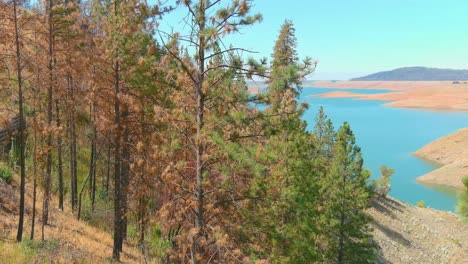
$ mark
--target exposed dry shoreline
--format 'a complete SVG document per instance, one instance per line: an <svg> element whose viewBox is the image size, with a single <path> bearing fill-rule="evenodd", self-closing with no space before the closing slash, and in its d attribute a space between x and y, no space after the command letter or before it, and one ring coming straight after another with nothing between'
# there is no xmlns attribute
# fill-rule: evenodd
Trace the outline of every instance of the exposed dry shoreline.
<svg viewBox="0 0 468 264"><path fill-rule="evenodd" d="M459 83L436 81L340 81L335 82L329 81L313 81L304 83L304 87L317 87L343 89L367 89L388 90L392 92L377 94L363 94L347 92L334 92L317 95L320 97L327 97L346 98L353 97L362 100L373 100L392 101L384 105L393 107L410 108L422 108L436 110L449 110L468 111L468 83L463 82Z"/></svg>
<svg viewBox="0 0 468 264"><path fill-rule="evenodd" d="M464 82L455 83L446 81L305 81L302 87L313 87L343 89L343 90L326 93L314 96L326 98L354 98L360 100L375 100L390 101L386 106L405 108L417 108L431 110L441 110L468 111L468 83ZM442 165L442 167L418 178L418 182L441 185L458 188L463 188L461 180L464 176L468 176L468 128L467 128L433 142L414 153L417 156ZM389 92L378 94L363 94L347 91L347 89L361 89L388 90ZM256 93L264 85L260 84L255 87L249 87L250 93Z"/></svg>
<svg viewBox="0 0 468 264"><path fill-rule="evenodd" d="M424 183L443 185L458 188L464 188L461 180L464 176L468 176L468 128L464 128L449 135L436 140L432 142L415 152L414 155L442 165L440 168L418 178L417 181Z"/></svg>
<svg viewBox="0 0 468 264"><path fill-rule="evenodd" d="M433 110L443 110L468 111L468 84L464 82L459 83L447 82L413 82L403 81L399 82L389 81L342 81L338 82L322 81L307 83L307 86L318 87L337 88L344 89L343 91L339 91L322 94L317 96L332 98L355 98L361 100L377 100L392 101L384 105L395 107L408 108L417 108ZM452 134L437 140L427 145L414 153L417 156L439 164L440 168L418 178L417 182L440 185L458 188L464 188L461 180L464 176L468 176L468 127ZM362 94L345 91L349 88L388 90L392 92L378 94Z"/></svg>

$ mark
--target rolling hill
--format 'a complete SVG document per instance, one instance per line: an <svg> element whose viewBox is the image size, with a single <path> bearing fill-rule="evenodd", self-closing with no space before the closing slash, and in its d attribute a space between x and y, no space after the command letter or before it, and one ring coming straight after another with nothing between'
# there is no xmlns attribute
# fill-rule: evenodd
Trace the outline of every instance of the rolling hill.
<svg viewBox="0 0 468 264"><path fill-rule="evenodd" d="M375 73L367 76L351 79L351 81L468 81L468 70L443 69L420 67L406 67L404 68L399 68L394 70Z"/></svg>

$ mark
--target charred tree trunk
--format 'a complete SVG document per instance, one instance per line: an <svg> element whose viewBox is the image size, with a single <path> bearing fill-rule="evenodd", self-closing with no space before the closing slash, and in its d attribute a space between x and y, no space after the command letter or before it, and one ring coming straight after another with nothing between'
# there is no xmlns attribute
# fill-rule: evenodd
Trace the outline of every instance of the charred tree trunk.
<svg viewBox="0 0 468 264"><path fill-rule="evenodd" d="M107 197L109 194L110 175L111 173L111 144L112 143L108 142L107 157L107 171L105 183L105 193Z"/></svg>
<svg viewBox="0 0 468 264"><path fill-rule="evenodd" d="M78 206L77 216L77 220L80 220L81 215L82 201L82 195L86 185L89 180L92 176L92 166L91 166L87 177L84 182L79 193ZM94 155L94 153L90 154L93 155Z"/></svg>
<svg viewBox="0 0 468 264"><path fill-rule="evenodd" d="M37 192L37 115L38 114L34 113L33 122L34 127L33 158L33 199L32 210L31 227L30 240L34 240L35 230L36 214ZM40 86L37 87L38 90L34 92L34 111L40 111L40 106L38 110L38 94L40 94ZM39 71L36 71L36 83L39 84L39 80L40 76ZM37 43L37 33L35 33L35 37L36 49L39 50Z"/></svg>
<svg viewBox="0 0 468 264"><path fill-rule="evenodd" d="M73 212L76 208L78 200L77 193L78 186L77 181L77 147L75 125L75 106L74 104L75 100L73 83L73 79L71 75L67 74L68 83L68 87L70 95L70 101L71 99L70 105L68 125L69 140L70 162L71 198L71 203Z"/></svg>
<svg viewBox="0 0 468 264"><path fill-rule="evenodd" d="M137 214L138 220L139 228L138 245L142 248L140 249L144 250L144 242L145 236L146 222L146 206L145 197L141 197L139 200L138 209L138 216Z"/></svg>
<svg viewBox="0 0 468 264"><path fill-rule="evenodd" d="M54 69L54 52L53 21L53 0L48 0L48 15L49 37L48 35L49 45L48 56L49 62L48 66L49 74L48 97L47 116L47 120L49 128L52 127L53 117L53 95L54 77L53 73ZM42 226L47 225L48 223L51 182L52 164L52 134L50 131L47 138L47 148L48 150L46 160L46 170L44 182L43 212L42 222Z"/></svg>
<svg viewBox="0 0 468 264"><path fill-rule="evenodd" d="M117 54L115 62L114 71L114 77L115 81L114 88L115 88L114 92L115 100L114 104L115 118L116 129L115 138L115 147L114 184L114 232L113 255L113 259L118 260L120 259L120 253L122 250L122 221L121 198L121 131L122 127L121 127L120 104L119 100L120 86L120 67ZM116 6L117 9L117 3Z"/></svg>
<svg viewBox="0 0 468 264"><path fill-rule="evenodd" d="M77 219L80 220L81 214L82 202L82 198L83 192L85 189L87 182L90 181L90 185L92 188L93 182L93 177L95 177L96 161L98 155L99 155L100 151L98 153L94 141L92 144L90 158L90 165L88 175L80 190L78 197L78 206Z"/></svg>
<svg viewBox="0 0 468 264"><path fill-rule="evenodd" d="M20 173L21 177L20 182L20 210L17 234L16 241L18 242L22 241L24 219L25 195L25 136L24 129L25 131L25 124L23 108L23 80L22 75L21 54L19 37L19 33L17 11L17 1L15 0L13 1L14 17L15 43L16 49L16 62L17 70L18 86L19 108L19 116L20 120L19 129L19 137L20 159Z"/></svg>
<svg viewBox="0 0 468 264"><path fill-rule="evenodd" d="M37 134L36 129L34 129L33 156L33 201L32 210L31 229L30 240L33 240L34 238L35 227L36 209L37 186L37 160L36 156L37 146ZM34 124L36 124L36 117L34 117Z"/></svg>
<svg viewBox="0 0 468 264"><path fill-rule="evenodd" d="M122 231L122 241L126 240L127 236L127 224L128 190L129 181L130 165L130 161L129 138L129 130L127 125L124 130L123 137L122 153L123 159L122 159L121 182L121 195L122 227L121 225ZM125 120L128 118L128 112L124 111L122 115L122 119Z"/></svg>
<svg viewBox="0 0 468 264"><path fill-rule="evenodd" d="M91 189L91 198L92 210L94 213L95 205L96 183L96 160L97 162L96 153L96 130L95 126L93 126L93 130L91 144L90 170L91 178L91 185L90 183Z"/></svg>
<svg viewBox="0 0 468 264"><path fill-rule="evenodd" d="M62 149L62 141L61 132L59 132L57 136L57 147L58 169L58 177L59 199L59 208L62 212L63 210L64 191L63 178L63 170ZM59 129L61 125L61 123L59 108L59 103L57 99L56 98L55 104L56 102L56 124Z"/></svg>

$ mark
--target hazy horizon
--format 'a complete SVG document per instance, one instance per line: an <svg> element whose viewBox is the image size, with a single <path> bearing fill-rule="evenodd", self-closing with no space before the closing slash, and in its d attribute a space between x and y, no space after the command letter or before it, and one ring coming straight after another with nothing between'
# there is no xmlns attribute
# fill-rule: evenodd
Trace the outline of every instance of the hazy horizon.
<svg viewBox="0 0 468 264"><path fill-rule="evenodd" d="M254 2L253 13L262 13L263 22L241 30L241 34L230 35L225 42L226 45L232 44L258 53L244 54L245 57L251 56L257 58L270 57L280 27L285 19L292 20L295 26L298 43L297 49L300 59L308 55L319 62L316 72L309 79L323 80L328 79L344 80L383 71L404 67L420 66L436 68L468 69L468 49L465 48L468 43L468 16L464 13L468 8L468 1L456 0L441 1L437 0L418 0L410 1L400 0L390 1L352 0L338 3L334 1L308 1L292 0L283 5L278 2L259 0ZM180 12L175 12L164 18L160 28L180 28L184 14Z"/></svg>

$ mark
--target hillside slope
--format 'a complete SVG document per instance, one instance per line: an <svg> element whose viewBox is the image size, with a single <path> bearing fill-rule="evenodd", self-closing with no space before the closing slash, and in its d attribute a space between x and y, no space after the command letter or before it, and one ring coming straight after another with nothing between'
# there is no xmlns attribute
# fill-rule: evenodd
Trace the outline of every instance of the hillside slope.
<svg viewBox="0 0 468 264"><path fill-rule="evenodd" d="M468 70L441 69L434 68L418 67L406 67L404 68L399 68L394 70L375 73L367 76L351 79L353 81L463 81L468 80Z"/></svg>
<svg viewBox="0 0 468 264"><path fill-rule="evenodd" d="M58 210L56 201L52 201L51 207L49 213L49 217L50 225L45 226L45 243L41 242L41 225L40 220L41 214L39 210L43 205L38 201L37 206L38 210L36 215L35 234L35 240L30 242L29 237L31 228L32 198L27 195L26 204L25 227L23 237L23 242L19 244L15 242L17 227L19 198L17 181L13 181L11 185L7 184L0 179L0 263L111 263L112 248L113 242L112 235L97 228L91 226L82 221L77 221L68 208L66 208L64 213ZM134 247L125 245L123 254L121 256L122 263L144 263L144 260L138 250ZM43 195L39 193L37 197L40 201ZM31 194L32 190L28 188L26 193Z"/></svg>
<svg viewBox="0 0 468 264"><path fill-rule="evenodd" d="M427 208L421 208L409 205L392 198L384 198L373 202L373 206L368 212L375 219L372 223L374 238L379 246L379 263L386 264L396 263L401 264L462 264L468 257L468 227L461 222L458 216L452 213L439 211ZM111 235L74 218L69 212L62 213L53 206L51 224L45 228L46 243L40 243L40 222L36 222L36 241L32 243L26 239L22 244L17 244L14 239L16 233L18 196L17 198L17 184L9 185L0 180L0 263L111 263L110 255L112 251L112 239ZM136 248L125 245L121 263L146 263ZM30 197L28 197L25 237L29 237L29 219L31 211Z"/></svg>
<svg viewBox="0 0 468 264"><path fill-rule="evenodd" d="M406 204L395 199L389 198L385 198L375 202L369 212L373 217L374 238L380 247L380 259L379 263L418 264L463 264L468 258L468 226L461 222L458 216L452 213L434 210L429 208L421 208Z"/></svg>
<svg viewBox="0 0 468 264"><path fill-rule="evenodd" d="M418 178L418 181L427 183L450 186L457 188L464 188L461 180L464 176L468 176L468 128L464 128L449 135L436 140L432 142L415 152L414 155L437 163L443 165L442 167Z"/></svg>

